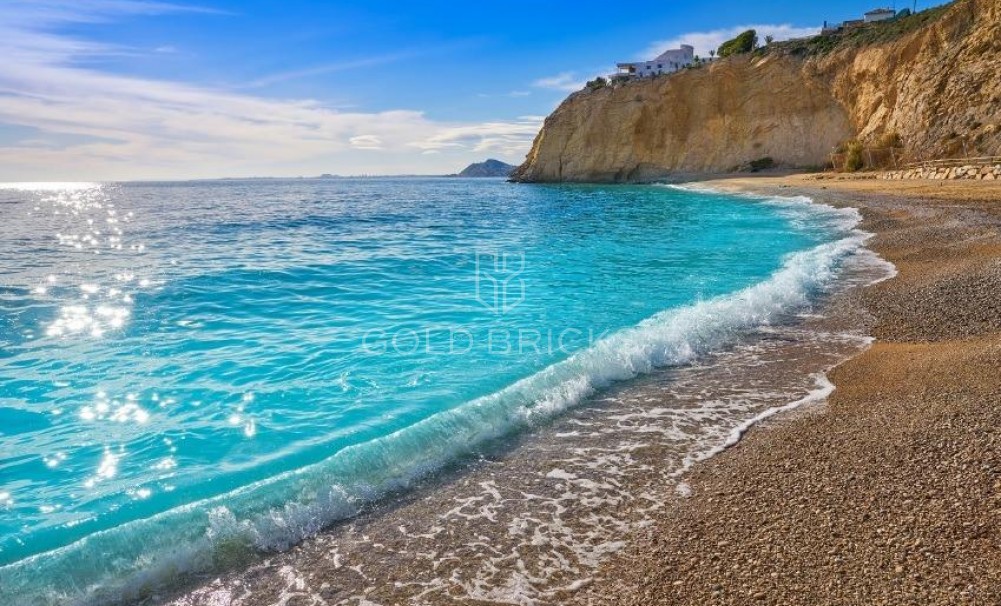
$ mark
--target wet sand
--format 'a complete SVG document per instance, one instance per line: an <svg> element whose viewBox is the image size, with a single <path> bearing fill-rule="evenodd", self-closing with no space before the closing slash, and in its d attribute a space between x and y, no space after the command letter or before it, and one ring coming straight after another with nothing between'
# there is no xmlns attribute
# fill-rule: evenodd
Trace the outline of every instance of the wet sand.
<svg viewBox="0 0 1001 606"><path fill-rule="evenodd" d="M643 536L602 566L589 587L572 597L579 604L1001 604L1001 187L988 182L887 181L790 176L715 180L711 186L768 193L809 195L818 201L861 208L865 219L862 228L876 234L869 246L898 267L899 276L861 291L860 303L873 317L874 346L828 373L837 390L814 415L779 416L755 428L735 447L696 467L688 477L691 495L661 512Z"/></svg>

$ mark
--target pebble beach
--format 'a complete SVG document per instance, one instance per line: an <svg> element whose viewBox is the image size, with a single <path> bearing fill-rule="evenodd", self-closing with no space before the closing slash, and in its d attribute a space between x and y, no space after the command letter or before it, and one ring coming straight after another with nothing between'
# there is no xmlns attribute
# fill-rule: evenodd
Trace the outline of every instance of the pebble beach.
<svg viewBox="0 0 1001 606"><path fill-rule="evenodd" d="M712 187L756 192L806 195L830 205L859 207L865 219L862 228L875 234L869 246L898 269L898 276L859 291L858 303L871 317L872 347L828 373L836 388L826 403L803 412L779 416L754 428L738 445L697 467L689 478L690 495L665 511L643 537L607 563L589 589L573 597L580 604L991 604L1001 602L1001 547L998 540L1001 491L1001 188L991 182L887 181L794 176L716 180Z"/></svg>

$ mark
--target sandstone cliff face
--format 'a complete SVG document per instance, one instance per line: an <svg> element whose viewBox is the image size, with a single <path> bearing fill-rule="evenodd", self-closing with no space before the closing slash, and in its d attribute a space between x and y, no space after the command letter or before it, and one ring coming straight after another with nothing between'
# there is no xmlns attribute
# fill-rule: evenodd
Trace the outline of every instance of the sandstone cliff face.
<svg viewBox="0 0 1001 606"><path fill-rule="evenodd" d="M832 95L848 110L856 135L864 141L871 141L884 132L898 132L913 159L924 159L970 155L1001 155L1001 0L966 0L954 4L943 17L926 27L889 44L867 47L857 51L846 50L807 64L805 70L820 72L830 79Z"/></svg>
<svg viewBox="0 0 1001 606"><path fill-rule="evenodd" d="M1001 0L961 0L933 23L887 43L841 49L808 60L779 52L721 60L706 68L681 72L668 77L573 94L547 119L523 165L513 175L517 181L643 181L677 174L727 171L766 156L785 167L824 166L835 146L854 137L870 142L891 131L900 135L909 156L922 158L965 153L1001 154Z"/></svg>

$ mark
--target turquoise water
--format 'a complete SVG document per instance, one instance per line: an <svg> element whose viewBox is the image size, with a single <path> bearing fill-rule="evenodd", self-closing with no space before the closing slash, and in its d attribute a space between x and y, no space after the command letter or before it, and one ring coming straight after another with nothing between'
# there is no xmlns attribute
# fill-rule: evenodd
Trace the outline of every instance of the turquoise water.
<svg viewBox="0 0 1001 606"><path fill-rule="evenodd" d="M795 200L767 201L665 187L517 186L494 180L424 179L358 179L0 187L0 506L0 603L51 604L97 601L159 583L179 572L210 570L254 550L283 549L366 504L476 450L486 442L531 427L610 384L661 366L686 363L737 338L742 332L794 311L835 280L839 266L862 244L852 214Z"/></svg>

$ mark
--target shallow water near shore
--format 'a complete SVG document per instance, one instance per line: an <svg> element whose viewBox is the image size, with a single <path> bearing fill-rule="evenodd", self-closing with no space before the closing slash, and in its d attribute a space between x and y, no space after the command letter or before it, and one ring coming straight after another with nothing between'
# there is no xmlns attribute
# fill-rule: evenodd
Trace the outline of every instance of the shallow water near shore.
<svg viewBox="0 0 1001 606"><path fill-rule="evenodd" d="M0 191L9 216L0 257L4 270L2 426L0 537L0 596L23 603L54 604L131 600L166 590L173 579L250 567L180 599L182 603L265 603L300 592L333 601L471 598L519 603L547 602L586 582L591 569L666 503L663 491L687 465L721 447L747 420L820 389L815 375L867 342L857 327L833 330L806 313L850 284L886 270L865 254L856 214L793 200L764 200L663 187L512 186L498 181L413 179L120 185L43 189L29 185ZM260 554L285 549L331 524L358 516L264 565Z"/></svg>

